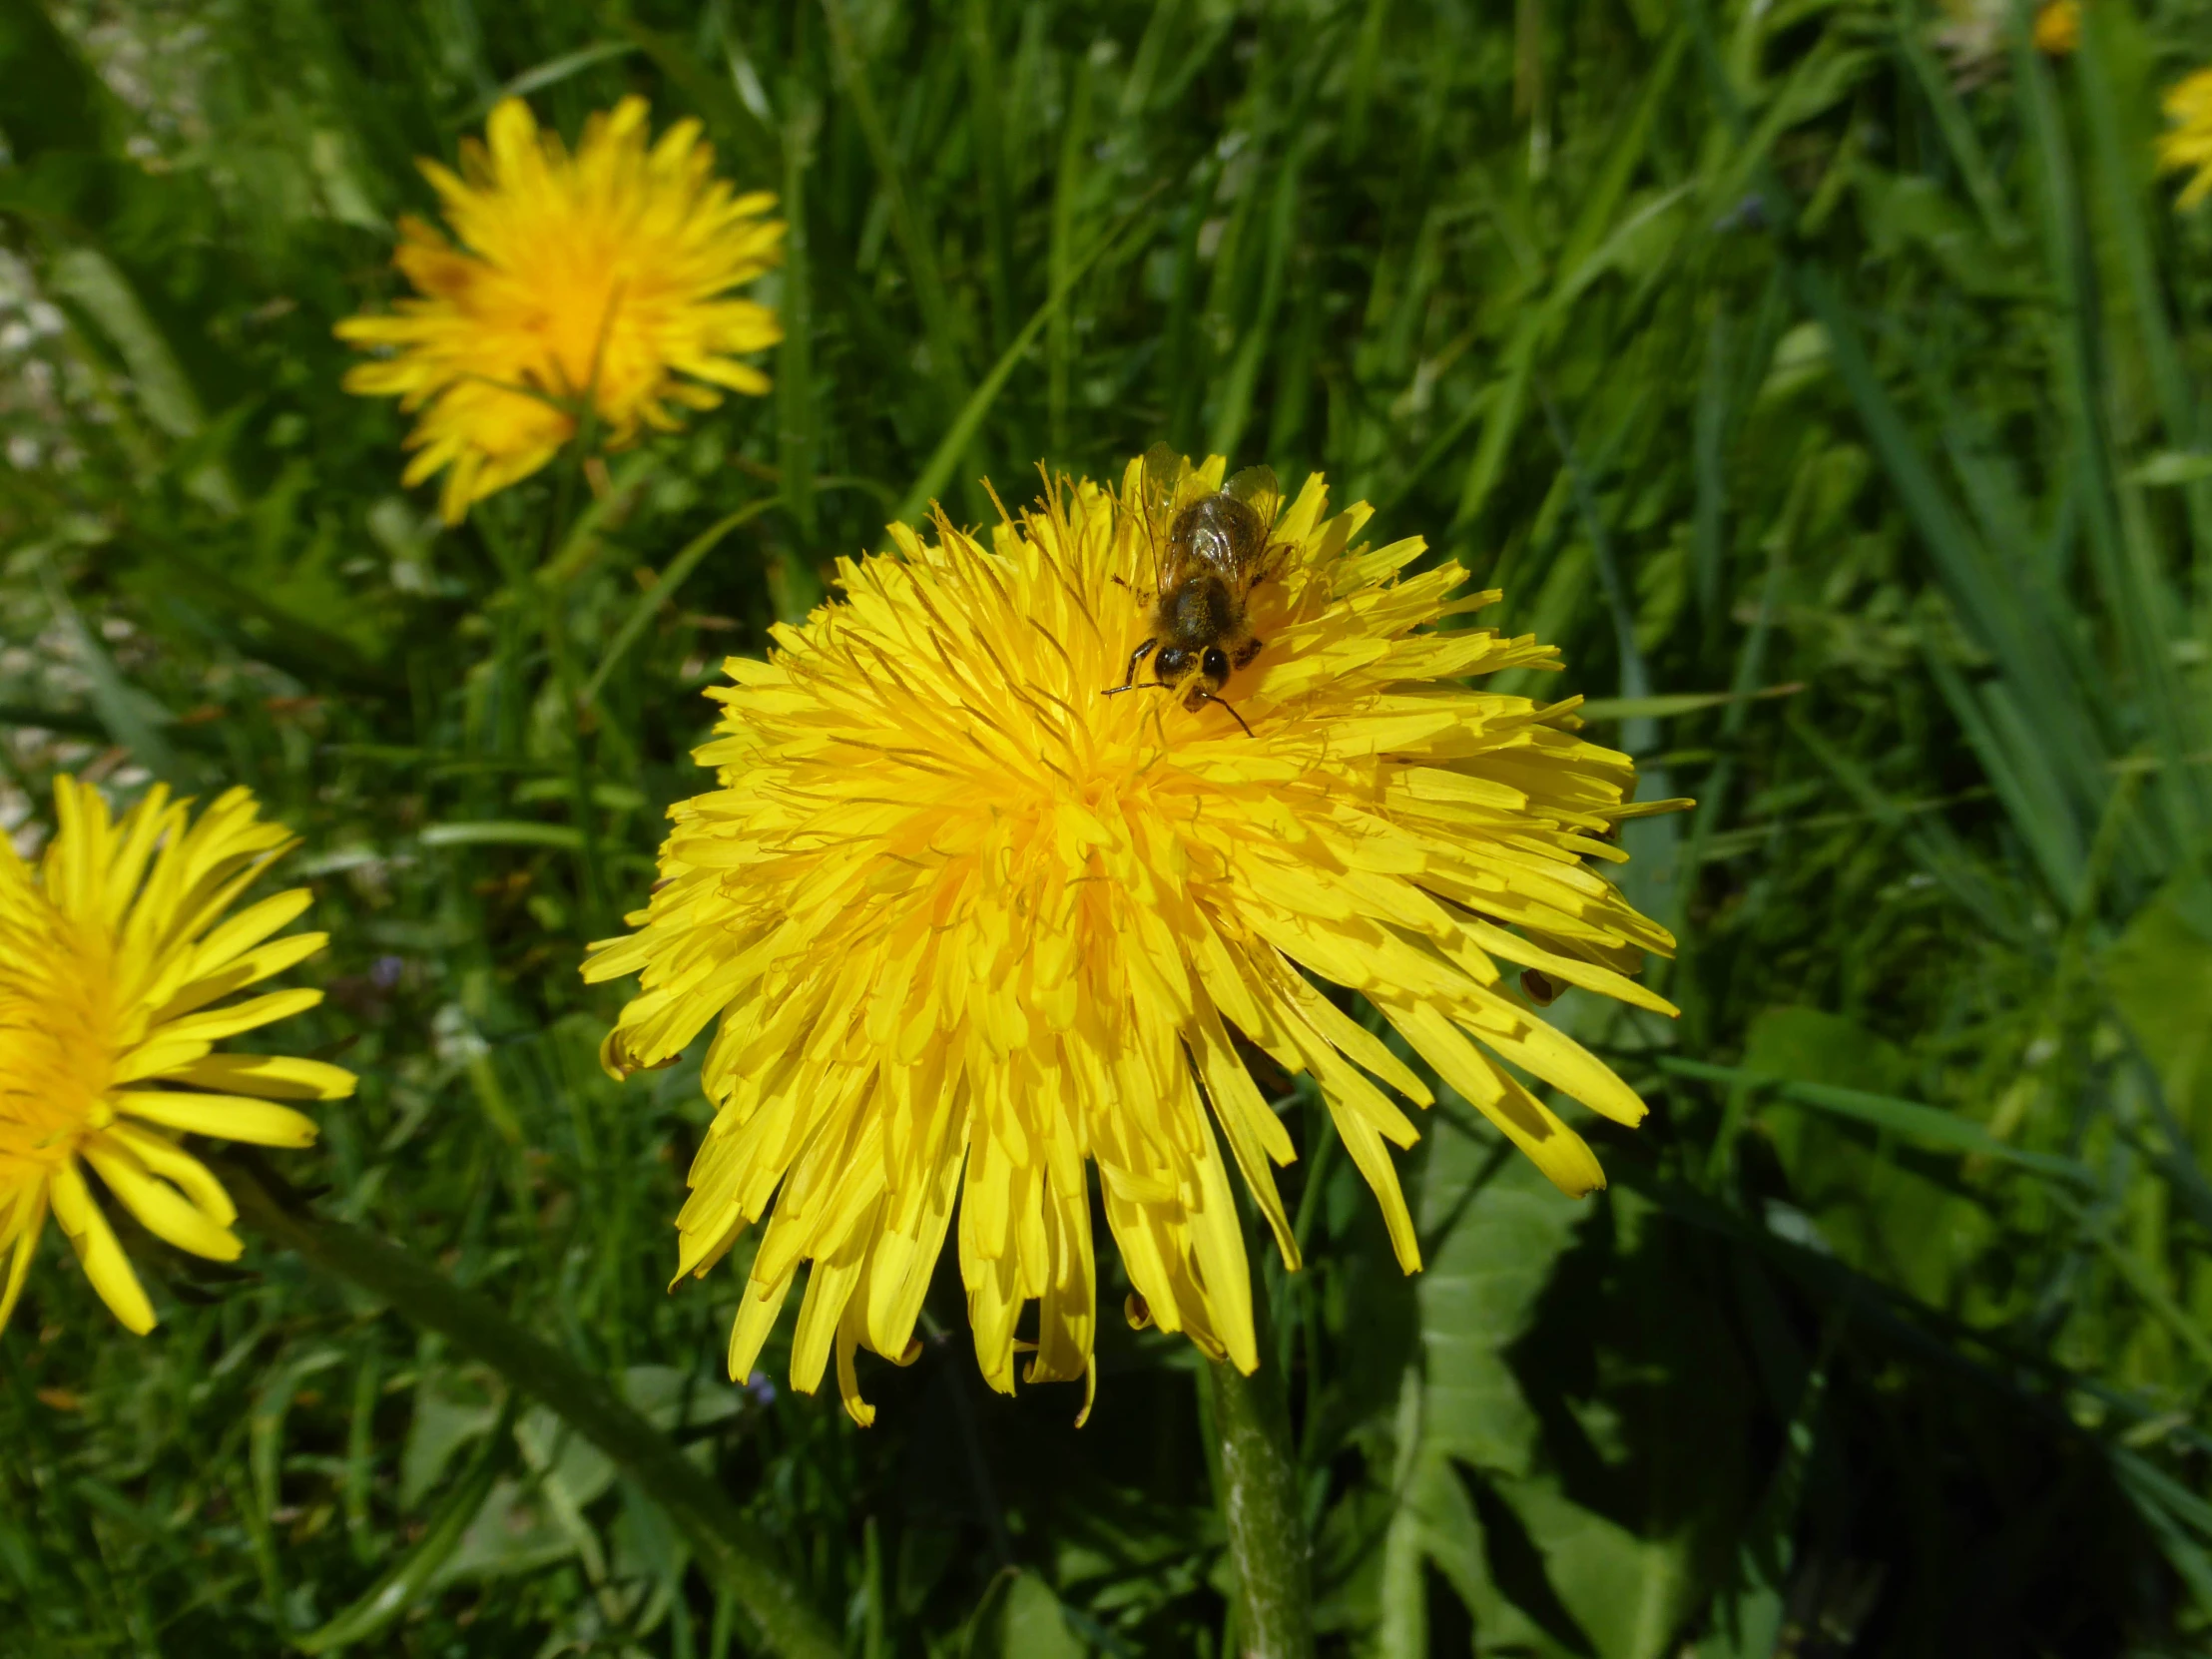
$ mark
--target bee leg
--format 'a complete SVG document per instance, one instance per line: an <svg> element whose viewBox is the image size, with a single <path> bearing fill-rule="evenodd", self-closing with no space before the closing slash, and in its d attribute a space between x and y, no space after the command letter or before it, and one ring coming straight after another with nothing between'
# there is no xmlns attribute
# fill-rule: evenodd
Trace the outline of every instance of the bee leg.
<svg viewBox="0 0 2212 1659"><path fill-rule="evenodd" d="M1120 686L1108 689L1103 695L1114 695L1134 688L1137 669L1145 657L1153 651L1158 642L1154 637L1143 642L1135 649L1130 659L1124 681Z"/></svg>
<svg viewBox="0 0 2212 1659"><path fill-rule="evenodd" d="M1266 642L1253 637L1237 648L1231 659L1233 670L1240 671L1249 665L1264 648Z"/></svg>
<svg viewBox="0 0 2212 1659"><path fill-rule="evenodd" d="M1199 702L1216 704L1224 708L1244 731L1248 739L1255 736L1245 719L1232 704L1212 694L1201 692L1198 698Z"/></svg>

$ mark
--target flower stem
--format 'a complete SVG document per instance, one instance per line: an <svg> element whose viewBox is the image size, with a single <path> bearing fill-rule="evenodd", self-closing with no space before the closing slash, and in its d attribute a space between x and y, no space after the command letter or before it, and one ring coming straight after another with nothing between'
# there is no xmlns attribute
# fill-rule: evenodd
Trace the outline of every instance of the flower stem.
<svg viewBox="0 0 2212 1659"><path fill-rule="evenodd" d="M235 1153L212 1159L244 1218L270 1240L294 1251L324 1272L362 1288L498 1372L510 1385L539 1399L607 1455L669 1514L692 1545L707 1572L751 1618L766 1648L789 1659L839 1659L841 1645L796 1584L773 1565L774 1545L748 1522L725 1492L603 1382L555 1348L528 1332L487 1299L463 1289L402 1250L357 1228L317 1217L258 1160Z"/></svg>
<svg viewBox="0 0 2212 1659"><path fill-rule="evenodd" d="M1249 1378L1224 1361L1208 1362L1208 1384L1219 1451L1220 1501L1238 1581L1237 1622L1243 1659L1312 1659L1314 1644L1310 1598L1310 1553L1305 1531L1281 1366L1265 1364Z"/></svg>

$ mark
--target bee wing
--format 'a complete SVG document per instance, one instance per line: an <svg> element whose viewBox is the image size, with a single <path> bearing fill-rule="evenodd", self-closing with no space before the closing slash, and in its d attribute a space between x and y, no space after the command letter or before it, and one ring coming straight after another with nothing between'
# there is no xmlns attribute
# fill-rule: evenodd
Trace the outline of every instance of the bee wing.
<svg viewBox="0 0 2212 1659"><path fill-rule="evenodd" d="M1236 574L1248 585L1274 573L1279 550L1272 533L1282 510L1283 496L1277 476L1271 468L1263 465L1244 469L1228 480L1224 492L1252 508L1262 527L1262 539L1240 562L1242 567Z"/></svg>
<svg viewBox="0 0 2212 1659"><path fill-rule="evenodd" d="M1264 529L1271 531L1281 510L1282 492L1277 476L1271 467L1255 466L1241 471L1229 479L1225 487L1226 493L1250 506L1260 519Z"/></svg>
<svg viewBox="0 0 2212 1659"><path fill-rule="evenodd" d="M1141 504L1147 536L1153 557L1156 592L1164 591L1166 584L1165 556L1172 526L1176 496L1186 464L1182 456L1165 442L1156 442L1144 455Z"/></svg>

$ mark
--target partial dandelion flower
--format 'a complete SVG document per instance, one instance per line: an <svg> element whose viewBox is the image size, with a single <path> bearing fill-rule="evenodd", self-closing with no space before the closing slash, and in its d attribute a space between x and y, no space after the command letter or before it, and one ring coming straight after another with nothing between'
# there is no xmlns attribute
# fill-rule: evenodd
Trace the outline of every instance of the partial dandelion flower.
<svg viewBox="0 0 2212 1659"><path fill-rule="evenodd" d="M302 987L226 1000L313 955L326 941L321 932L276 936L308 907L304 888L275 895L225 917L251 884L296 840L281 826L260 820L254 795L241 787L222 795L196 821L159 786L116 822L96 790L65 778L56 783L57 833L33 867L0 835L0 1255L7 1263L0 1327L21 1295L48 1211L67 1235L96 1291L124 1326L141 1335L155 1325L155 1311L86 1178L87 1169L150 1233L194 1255L225 1262L240 1256L234 1207L216 1176L181 1143L185 1133L275 1147L305 1147L316 1137L314 1121L281 1101L343 1098L355 1083L344 1069L310 1059L216 1051L216 1043L315 1006L323 993Z"/></svg>
<svg viewBox="0 0 2212 1659"><path fill-rule="evenodd" d="M537 471L571 441L587 401L609 446L632 443L644 428L674 430L681 410L714 408L725 389L758 395L768 390L768 377L739 357L774 345L783 335L772 308L732 293L779 263L784 224L766 217L775 202L766 192L741 195L713 175L713 153L695 120L680 121L649 146L647 103L634 97L591 119L573 156L514 98L492 110L484 143L462 142L460 173L423 161L458 247L420 220L404 220L394 262L420 295L398 300L392 313L348 317L335 331L352 344L391 351L347 373L348 391L400 397L402 409L419 415L407 445L416 452L403 477L409 486L444 471L440 510L456 523L473 503Z"/></svg>
<svg viewBox="0 0 2212 1659"><path fill-rule="evenodd" d="M1635 809L1630 758L1583 740L1572 708L1467 688L1465 676L1559 665L1534 639L1437 624L1487 605L1454 563L1406 576L1423 543L1360 544L1365 504L1331 517L1318 476L1273 524L1281 574L1253 590L1251 620L1265 648L1196 714L1168 695L1106 697L1147 632L1154 555L1134 462L1119 491L1068 479L981 540L938 518L930 541L894 525L895 553L839 564L844 598L776 633L770 661L731 658L717 738L696 754L721 787L675 806L658 883L633 935L594 946L587 978L643 977L603 1052L618 1075L668 1062L716 1018L702 1081L717 1110L680 1217L679 1274L702 1274L766 1215L731 1338L730 1374L748 1376L802 1265L811 1262L790 1368L793 1385L812 1391L832 1355L848 1410L865 1423L855 1350L901 1360L953 1215L976 1353L987 1382L1011 1392L1019 1350L1030 1381L1082 1379L1091 1383L1095 1269L1087 1163L1097 1165L1105 1215L1142 1306L1130 1310L1248 1372L1257 1365L1250 1274L1229 1169L1237 1168L1291 1266L1300 1256L1271 1168L1294 1159L1291 1136L1248 1072L1240 1043L1314 1079L1348 1151L1380 1200L1400 1266L1417 1270L1420 1247L1387 1150L1418 1138L1395 1096L1426 1106L1428 1086L1330 989L1358 990L1428 1064L1572 1196L1604 1184L1591 1149L1521 1077L1549 1084L1624 1125L1646 1109L1604 1063L1538 1017L1505 963L1531 969L1529 992L1571 985L1672 1014L1629 974L1672 940L1587 863L1623 857L1609 831ZM1178 466L1177 508L1220 486L1221 460ZM1015 1335L1030 1300L1041 1304L1033 1343Z"/></svg>
<svg viewBox="0 0 2212 1659"><path fill-rule="evenodd" d="M2080 0L2046 0L2036 13L2032 33L2032 43L2037 50L2049 56L2060 57L2070 55L2078 49L2080 29Z"/></svg>
<svg viewBox="0 0 2212 1659"><path fill-rule="evenodd" d="M2168 90L2162 103L2170 127L2159 139L2158 156L2161 170L2196 172L2178 200L2181 207L2190 209L2212 192L2212 67L2193 72Z"/></svg>

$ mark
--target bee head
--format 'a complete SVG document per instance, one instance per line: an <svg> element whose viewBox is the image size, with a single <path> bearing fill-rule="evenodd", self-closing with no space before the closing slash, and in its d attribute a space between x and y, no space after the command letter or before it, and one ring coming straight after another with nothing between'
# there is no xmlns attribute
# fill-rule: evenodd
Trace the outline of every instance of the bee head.
<svg viewBox="0 0 2212 1659"><path fill-rule="evenodd" d="M1174 685L1196 675L1194 690L1209 695L1218 693L1230 676L1231 664L1225 651L1217 646L1202 647L1169 646L1160 650L1155 660L1155 675L1162 685Z"/></svg>

